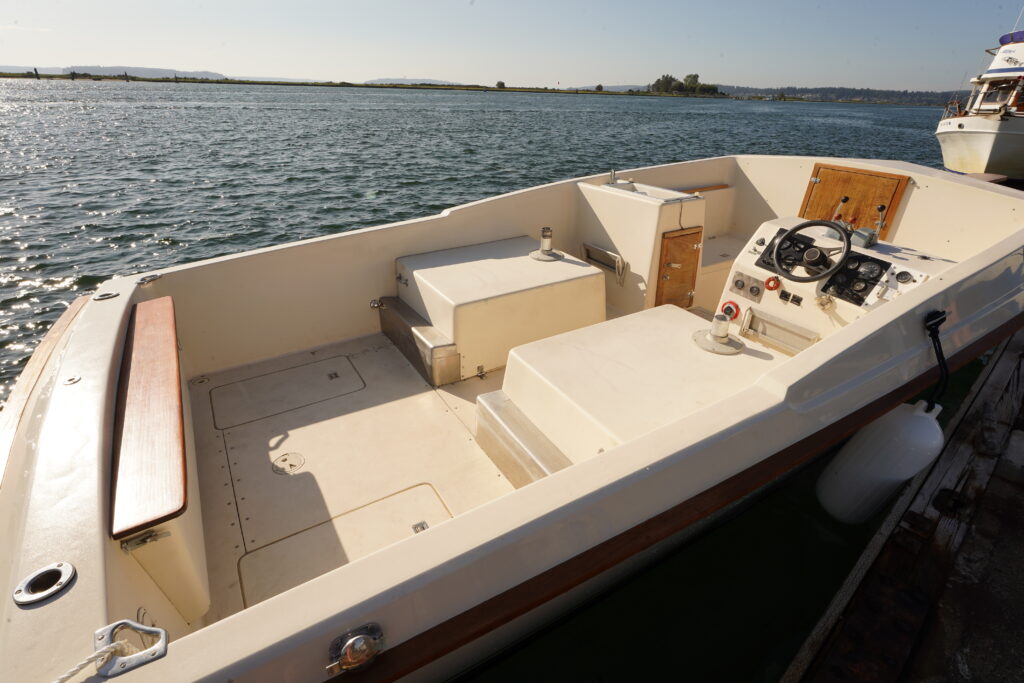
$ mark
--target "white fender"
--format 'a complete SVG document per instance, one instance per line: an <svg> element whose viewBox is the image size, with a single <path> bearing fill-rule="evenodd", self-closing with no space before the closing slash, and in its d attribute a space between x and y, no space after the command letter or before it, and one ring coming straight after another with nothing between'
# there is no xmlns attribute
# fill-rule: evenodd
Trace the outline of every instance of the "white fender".
<svg viewBox="0 0 1024 683"><path fill-rule="evenodd" d="M903 404L860 430L847 442L819 477L816 488L818 500L831 515L840 521L851 524L862 523L870 517L906 482L934 461L942 449L944 442L943 431L936 418L942 408L938 405L928 412L926 401L920 401L914 405Z"/></svg>

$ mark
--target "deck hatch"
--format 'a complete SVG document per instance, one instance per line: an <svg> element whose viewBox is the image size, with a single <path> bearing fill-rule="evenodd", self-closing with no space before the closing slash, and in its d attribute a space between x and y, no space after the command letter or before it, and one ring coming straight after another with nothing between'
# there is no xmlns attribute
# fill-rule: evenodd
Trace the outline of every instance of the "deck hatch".
<svg viewBox="0 0 1024 683"><path fill-rule="evenodd" d="M216 387L210 391L216 427L224 429L261 419L361 390L366 386L348 356L342 355L274 372Z"/></svg>

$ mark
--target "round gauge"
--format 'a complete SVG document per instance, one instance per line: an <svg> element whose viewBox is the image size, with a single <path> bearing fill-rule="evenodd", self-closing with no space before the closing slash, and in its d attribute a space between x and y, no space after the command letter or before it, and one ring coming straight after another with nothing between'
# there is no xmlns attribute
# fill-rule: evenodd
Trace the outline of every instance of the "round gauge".
<svg viewBox="0 0 1024 683"><path fill-rule="evenodd" d="M913 281L913 277L910 272L904 270L897 273L896 278L897 282L904 284L908 283Z"/></svg>
<svg viewBox="0 0 1024 683"><path fill-rule="evenodd" d="M846 268L849 270L856 270L860 267L861 263L858 259L849 259L846 264Z"/></svg>
<svg viewBox="0 0 1024 683"><path fill-rule="evenodd" d="M851 289L856 292L862 292L867 289L867 283L862 280L857 279L852 283Z"/></svg>
<svg viewBox="0 0 1024 683"><path fill-rule="evenodd" d="M882 276L882 267L877 263L868 261L863 264L860 269L860 275L867 279L876 279Z"/></svg>
<svg viewBox="0 0 1024 683"><path fill-rule="evenodd" d="M742 279L736 279L733 284L736 289L743 289L745 286L745 281Z"/></svg>
<svg viewBox="0 0 1024 683"><path fill-rule="evenodd" d="M752 285L749 289L749 293L754 296L758 296L761 292L761 288L755 285Z"/></svg>

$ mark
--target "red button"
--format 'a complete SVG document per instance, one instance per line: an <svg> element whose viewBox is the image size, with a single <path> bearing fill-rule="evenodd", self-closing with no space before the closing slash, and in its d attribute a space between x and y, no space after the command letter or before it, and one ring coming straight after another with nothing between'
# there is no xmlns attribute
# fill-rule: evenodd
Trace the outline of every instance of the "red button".
<svg viewBox="0 0 1024 683"><path fill-rule="evenodd" d="M734 320L739 316L740 308L736 302L732 301L725 301L721 308L721 312L729 317L730 320Z"/></svg>

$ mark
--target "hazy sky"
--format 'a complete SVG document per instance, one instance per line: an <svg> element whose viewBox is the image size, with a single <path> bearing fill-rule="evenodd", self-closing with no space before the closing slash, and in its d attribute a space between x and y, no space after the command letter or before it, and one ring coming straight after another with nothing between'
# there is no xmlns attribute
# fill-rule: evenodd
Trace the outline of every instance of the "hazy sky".
<svg viewBox="0 0 1024 683"><path fill-rule="evenodd" d="M5 0L0 17L0 64L35 66L121 65L216 71L231 76L260 76L360 82L381 77L431 78L466 83L551 86L649 83L662 74L699 73L703 82L756 86L827 85L905 89L954 89L988 63L982 50L997 45L998 36L1014 28L1022 0L852 0L649 0L645 1L569 0L277 0L152 2L145 0Z"/></svg>

